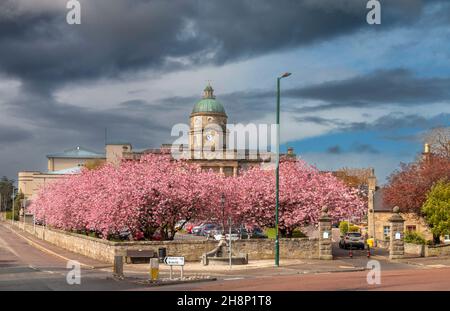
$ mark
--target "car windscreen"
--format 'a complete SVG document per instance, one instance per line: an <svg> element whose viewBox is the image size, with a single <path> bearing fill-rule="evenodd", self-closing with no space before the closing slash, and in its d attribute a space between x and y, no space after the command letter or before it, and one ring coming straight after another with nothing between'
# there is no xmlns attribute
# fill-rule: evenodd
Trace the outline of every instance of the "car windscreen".
<svg viewBox="0 0 450 311"><path fill-rule="evenodd" d="M361 233L348 233L347 235L351 237L361 237Z"/></svg>

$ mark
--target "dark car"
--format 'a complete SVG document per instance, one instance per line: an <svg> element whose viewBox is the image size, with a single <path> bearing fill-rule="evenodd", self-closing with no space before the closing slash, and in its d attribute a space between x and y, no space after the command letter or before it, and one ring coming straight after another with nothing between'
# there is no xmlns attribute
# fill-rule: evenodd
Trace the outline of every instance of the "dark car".
<svg viewBox="0 0 450 311"><path fill-rule="evenodd" d="M365 247L365 241L364 237L361 233L357 232L350 232L346 233L341 239L339 243L339 247L345 249L351 248L356 249L364 249Z"/></svg>
<svg viewBox="0 0 450 311"><path fill-rule="evenodd" d="M193 227L191 231L193 233L191 234L197 235L201 235L201 232L203 228L206 224L202 223L198 225Z"/></svg>
<svg viewBox="0 0 450 311"><path fill-rule="evenodd" d="M257 227L256 227L249 229L245 229L239 230L240 235L242 239L250 239L250 238L254 239L263 238L267 238L267 237L266 233L265 235L262 229Z"/></svg>
<svg viewBox="0 0 450 311"><path fill-rule="evenodd" d="M205 224L201 229L200 235L205 236L212 236L212 234L216 231L221 230L221 228L219 225L213 224Z"/></svg>

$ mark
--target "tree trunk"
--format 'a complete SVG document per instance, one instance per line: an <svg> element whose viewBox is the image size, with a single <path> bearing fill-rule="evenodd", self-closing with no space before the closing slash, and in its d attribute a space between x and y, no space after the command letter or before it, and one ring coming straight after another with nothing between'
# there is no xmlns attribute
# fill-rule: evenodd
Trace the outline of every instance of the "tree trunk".
<svg viewBox="0 0 450 311"><path fill-rule="evenodd" d="M433 233L433 243L436 244L440 244L440 236L438 235L434 235Z"/></svg>

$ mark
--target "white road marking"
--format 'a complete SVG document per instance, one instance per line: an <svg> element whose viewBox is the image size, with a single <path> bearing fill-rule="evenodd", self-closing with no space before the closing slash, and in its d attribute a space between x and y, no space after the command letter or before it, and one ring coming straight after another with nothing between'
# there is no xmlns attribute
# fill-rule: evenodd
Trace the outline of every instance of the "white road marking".
<svg viewBox="0 0 450 311"><path fill-rule="evenodd" d="M432 265L426 265L427 267L436 268L444 268L448 267L447 265L439 264L436 264Z"/></svg>

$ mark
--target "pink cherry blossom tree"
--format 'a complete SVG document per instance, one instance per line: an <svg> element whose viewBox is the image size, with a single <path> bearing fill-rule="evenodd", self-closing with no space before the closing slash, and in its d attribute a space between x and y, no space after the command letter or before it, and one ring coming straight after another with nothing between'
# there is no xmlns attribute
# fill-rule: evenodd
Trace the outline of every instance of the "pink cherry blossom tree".
<svg viewBox="0 0 450 311"><path fill-rule="evenodd" d="M230 217L234 224L256 225L264 227L274 225L275 197L275 186L274 171L255 168L249 170L236 177L225 177L211 171L203 171L196 165L183 161L174 160L167 154L152 154L142 157L140 161L123 161L120 166L105 165L95 170L87 170L51 184L42 189L30 208L35 214L37 219L55 228L86 233L93 233L105 239L116 238L120 232L130 232L132 239L151 239L157 232L162 239L173 239L177 231L176 224L193 220L200 221L214 221L222 225ZM336 219L341 219L351 215L363 215L364 203L358 196L355 190L350 189L330 174L321 173L301 160L282 160L280 167L280 229L288 234L295 228L307 223L316 223L323 205L328 205L332 216Z"/></svg>
<svg viewBox="0 0 450 311"><path fill-rule="evenodd" d="M337 221L352 216L362 217L365 210L365 203L358 195L358 190L350 188L329 173L322 173L302 160L283 158L280 162L279 219L279 230L287 236L290 236L295 228L308 224L316 224L321 214L321 208L325 205L329 207L330 215ZM275 227L275 183L274 170L266 170L259 168L254 168L241 175L238 179L241 201L241 212L248 222L263 227Z"/></svg>

